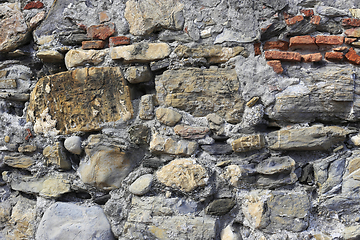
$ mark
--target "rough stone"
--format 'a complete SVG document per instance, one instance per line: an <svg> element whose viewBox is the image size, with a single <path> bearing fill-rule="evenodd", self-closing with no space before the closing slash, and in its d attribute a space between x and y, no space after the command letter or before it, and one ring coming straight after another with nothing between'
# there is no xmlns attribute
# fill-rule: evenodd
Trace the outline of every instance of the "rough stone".
<svg viewBox="0 0 360 240"><path fill-rule="evenodd" d="M9 166L17 168L29 168L34 165L36 164L36 160L31 157L23 155L16 155L12 156L5 156L4 159L4 163Z"/></svg>
<svg viewBox="0 0 360 240"><path fill-rule="evenodd" d="M131 119L133 115L133 111L128 87L126 85L119 68L105 67L107 68L87 68L64 72L42 78L38 81L32 93L27 113L27 119L35 123L34 130L37 134L41 132L46 133L48 129L44 129L42 125L49 121L53 121L50 127L54 128L56 123L57 128L60 132L69 133L79 131L93 131L101 128L100 123L122 120L125 121ZM59 99L55 101L49 99ZM45 119L48 115L50 119ZM45 116L41 115L45 112Z"/></svg>
<svg viewBox="0 0 360 240"><path fill-rule="evenodd" d="M315 43L315 38L310 36L311 35L307 35L305 36L301 36L291 37L290 40L290 47L303 48L313 48L317 47Z"/></svg>
<svg viewBox="0 0 360 240"><path fill-rule="evenodd" d="M221 233L220 234L220 239L223 240L237 240L241 239L241 235L239 233L235 232L234 231L231 226L231 224L226 227L227 228L222 229Z"/></svg>
<svg viewBox="0 0 360 240"><path fill-rule="evenodd" d="M122 59L126 62L149 62L157 60L163 59L169 55L171 51L170 46L165 43L138 43L133 45L125 46L113 47L110 51L110 55L113 60Z"/></svg>
<svg viewBox="0 0 360 240"><path fill-rule="evenodd" d="M344 37L342 36L323 36L319 35L315 37L316 41L316 44L323 45L342 45L344 41Z"/></svg>
<svg viewBox="0 0 360 240"><path fill-rule="evenodd" d="M139 118L143 120L150 120L154 118L154 96L153 94L142 95L140 102L139 113Z"/></svg>
<svg viewBox="0 0 360 240"><path fill-rule="evenodd" d="M157 98L160 104L177 108L188 112L192 114L196 117L201 117L211 113L214 111L229 122L234 123L240 122L243 112L244 102L238 91L240 87L235 70L221 69L209 69L187 68L189 69L171 70L165 71L161 76L156 78L156 86ZM222 82L218 80L222 78Z"/></svg>
<svg viewBox="0 0 360 240"><path fill-rule="evenodd" d="M236 204L234 200L235 199L219 199L215 200L209 204L205 211L207 215L208 214L211 215L215 215L220 216L225 214L229 212Z"/></svg>
<svg viewBox="0 0 360 240"><path fill-rule="evenodd" d="M105 23L107 24L93 25L88 28L87 29L87 36L93 39L96 39L105 40L115 33L115 24L113 23Z"/></svg>
<svg viewBox="0 0 360 240"><path fill-rule="evenodd" d="M297 15L297 16L290 18L286 19L285 21L287 25L293 25L297 23L298 22L302 21L304 18L302 15Z"/></svg>
<svg viewBox="0 0 360 240"><path fill-rule="evenodd" d="M99 22L102 23L110 21L110 18L106 11L103 11L99 13Z"/></svg>
<svg viewBox="0 0 360 240"><path fill-rule="evenodd" d="M254 52L255 56L261 55L261 49L260 46L261 48L261 43L254 43Z"/></svg>
<svg viewBox="0 0 360 240"><path fill-rule="evenodd" d="M72 137L68 137L64 142L64 145L65 149L74 154L80 155L82 151L81 144L81 138L77 136L70 136Z"/></svg>
<svg viewBox="0 0 360 240"><path fill-rule="evenodd" d="M277 36L285 29L287 25L282 21L278 21L280 22L276 22L267 27L262 33L261 36L261 41L267 40L272 38L273 37Z"/></svg>
<svg viewBox="0 0 360 240"><path fill-rule="evenodd" d="M209 145L201 145L201 147L202 149L210 154L217 155L227 154L231 154L232 152L232 146L228 144L216 143Z"/></svg>
<svg viewBox="0 0 360 240"><path fill-rule="evenodd" d="M130 141L136 144L140 145L144 145L144 144L148 145L149 141L150 130L147 126L139 124L138 125L134 125L129 128L128 132Z"/></svg>
<svg viewBox="0 0 360 240"><path fill-rule="evenodd" d="M333 144L339 143L345 140L347 132L346 130L340 127L334 126L325 127L321 126L313 126L304 128L285 130L281 130L273 132L268 134L268 140L269 148L275 150L304 150L302 151L311 150L326 150L330 148Z"/></svg>
<svg viewBox="0 0 360 240"><path fill-rule="evenodd" d="M29 3L25 5L24 10L35 9L33 8L38 9L45 7L44 6L44 4L42 2L38 1L33 1L29 2Z"/></svg>
<svg viewBox="0 0 360 240"><path fill-rule="evenodd" d="M163 153L177 155L185 156L189 156L193 154L196 150L198 146L197 142L184 140L177 141L170 137L162 136L161 137L158 133L154 134L151 142L150 143L150 151L154 153Z"/></svg>
<svg viewBox="0 0 360 240"><path fill-rule="evenodd" d="M319 6L316 8L316 12L321 15L329 17L349 16L349 12L347 11L338 9L333 7L327 6Z"/></svg>
<svg viewBox="0 0 360 240"><path fill-rule="evenodd" d="M53 50L46 50L48 51L43 51L37 52L36 56L42 60L44 62L52 63L56 63L63 62L64 60L64 56L60 52Z"/></svg>
<svg viewBox="0 0 360 240"><path fill-rule="evenodd" d="M264 160L257 165L256 167L256 171L261 174L269 175L282 172L286 172L293 171L295 168L295 162L292 158L288 157L271 157L271 158Z"/></svg>
<svg viewBox="0 0 360 240"><path fill-rule="evenodd" d="M51 240L69 238L92 239L97 240L106 239L113 240L114 237L111 231L109 222L101 208L97 206L85 207L70 203L57 202L50 206L45 212L41 220L38 228L36 232L36 240L48 239ZM63 236L65 232L67 236Z"/></svg>
<svg viewBox="0 0 360 240"><path fill-rule="evenodd" d="M305 17L309 17L314 15L314 13L313 9L303 9L300 11L303 15L304 14Z"/></svg>
<svg viewBox="0 0 360 240"><path fill-rule="evenodd" d="M46 12L44 11L42 11L38 13L33 17L32 17L29 23L30 28L34 29L35 28L37 27L42 20L46 17Z"/></svg>
<svg viewBox="0 0 360 240"><path fill-rule="evenodd" d="M261 149L265 146L265 140L263 135L258 134L256 135L251 135L243 137L237 139L232 142L232 147L234 152L244 152Z"/></svg>
<svg viewBox="0 0 360 240"><path fill-rule="evenodd" d="M344 233L344 239L347 240L355 240L359 238L360 236L360 226L358 225L354 225L356 226L351 226L345 227L344 231L343 235Z"/></svg>
<svg viewBox="0 0 360 240"><path fill-rule="evenodd" d="M344 32L345 33L347 37L360 37L360 28L351 28L353 29L349 29Z"/></svg>
<svg viewBox="0 0 360 240"><path fill-rule="evenodd" d="M170 187L174 187L186 192L190 192L198 187L201 187L206 185L208 181L208 175L206 170L200 165L195 163L194 159L178 159L172 161L168 164L161 168L156 174L157 179L162 183Z"/></svg>
<svg viewBox="0 0 360 240"><path fill-rule="evenodd" d="M158 108L156 111L156 118L162 123L169 126L173 126L177 123L182 119L182 115L176 111L169 108Z"/></svg>
<svg viewBox="0 0 360 240"><path fill-rule="evenodd" d="M317 16L312 16L311 19L310 23L314 25L319 25L321 20L321 17L316 15Z"/></svg>
<svg viewBox="0 0 360 240"><path fill-rule="evenodd" d="M147 174L140 177L129 186L129 191L134 194L137 195L143 195L147 193L151 188L151 187L153 180L153 175L151 174Z"/></svg>
<svg viewBox="0 0 360 240"><path fill-rule="evenodd" d="M49 165L53 165L60 169L64 170L68 170L71 169L71 162L67 159L64 147L61 145L62 144L58 142L54 144L56 145L44 147L43 154L47 159L47 164Z"/></svg>
<svg viewBox="0 0 360 240"><path fill-rule="evenodd" d="M360 65L360 57L357 53L353 48L350 48L348 52L345 54L345 58L351 63L353 64Z"/></svg>
<svg viewBox="0 0 360 240"><path fill-rule="evenodd" d="M342 25L346 27L347 26L356 27L360 27L360 19L350 18L344 18L346 19L342 19Z"/></svg>
<svg viewBox="0 0 360 240"><path fill-rule="evenodd" d="M152 80L152 73L149 67L150 66L145 65L143 66L131 66L126 69L124 73L124 76L126 80L133 84L135 84L145 82Z"/></svg>
<svg viewBox="0 0 360 240"><path fill-rule="evenodd" d="M62 43L64 45L71 45L69 46L76 45L81 45L83 41L88 41L92 39L88 37L87 36L87 35L83 33L75 33L68 36L64 36L59 38L60 43Z"/></svg>
<svg viewBox="0 0 360 240"><path fill-rule="evenodd" d="M131 0L126 3L125 14L125 19L129 22L130 26L130 33L134 35L142 35L149 34L158 29L166 29L181 30L183 26L184 22L184 18L182 13L183 5L180 1L176 0L167 1L167 0L156 1L154 0L149 0L138 2L134 0Z"/></svg>
<svg viewBox="0 0 360 240"><path fill-rule="evenodd" d="M174 127L174 129L175 133L179 135L183 138L190 139L196 139L205 137L207 133L208 133L210 129L206 127L197 127L182 125L178 125Z"/></svg>
<svg viewBox="0 0 360 240"><path fill-rule="evenodd" d="M73 49L69 51L68 51L66 55L65 56L65 64L68 70L74 67L85 66L88 64L94 65L98 65L99 63L103 62L107 52L106 50L89 50Z"/></svg>
<svg viewBox="0 0 360 240"><path fill-rule="evenodd" d="M0 89L16 89L17 87L17 83L15 79L3 79L1 80L0 81Z"/></svg>

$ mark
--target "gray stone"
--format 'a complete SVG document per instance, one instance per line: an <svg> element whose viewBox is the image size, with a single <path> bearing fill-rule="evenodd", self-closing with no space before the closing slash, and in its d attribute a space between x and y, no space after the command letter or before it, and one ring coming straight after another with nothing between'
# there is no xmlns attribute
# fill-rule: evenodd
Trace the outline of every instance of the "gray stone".
<svg viewBox="0 0 360 240"><path fill-rule="evenodd" d="M264 41L269 39L275 36L281 35L279 34L286 28L286 24L282 21L271 24L261 35L261 41Z"/></svg>
<svg viewBox="0 0 360 240"><path fill-rule="evenodd" d="M306 35L315 32L316 28L317 30L317 25L310 23L311 22L307 20L303 20L299 22L298 22L292 26L290 28L280 35L280 39L281 38L284 36L289 36Z"/></svg>
<svg viewBox="0 0 360 240"><path fill-rule="evenodd" d="M71 136L73 137L68 137L64 142L64 147L70 152L74 154L80 155L82 151L81 144L81 138L77 136Z"/></svg>
<svg viewBox="0 0 360 240"><path fill-rule="evenodd" d="M149 120L153 119L155 115L154 112L154 95L152 94L142 95L140 102L139 111L139 118L145 120Z"/></svg>
<svg viewBox="0 0 360 240"><path fill-rule="evenodd" d="M52 145L45 147L43 151L43 155L47 158L47 164L50 165L54 165L56 168L64 170L68 170L71 169L71 163L67 158L64 147L62 145L60 142L57 142L53 145Z"/></svg>
<svg viewBox="0 0 360 240"><path fill-rule="evenodd" d="M173 126L181 120L182 116L181 114L176 111L169 108L158 108L156 111L156 117L159 121L160 122L168 126Z"/></svg>
<svg viewBox="0 0 360 240"><path fill-rule="evenodd" d="M269 175L258 175L257 178L256 183L259 188L270 189L275 189L279 187L293 184L298 180L297 175L293 172L280 172L280 173Z"/></svg>
<svg viewBox="0 0 360 240"><path fill-rule="evenodd" d="M151 62L150 65L151 71L157 71L165 69L169 67L170 63L169 59L164 59L159 61L153 62Z"/></svg>
<svg viewBox="0 0 360 240"><path fill-rule="evenodd" d="M9 156L5 156L4 159L4 163L9 166L17 168L22 168L24 169L29 168L36 164L36 160L33 158L25 155L21 155L17 154L15 155Z"/></svg>
<svg viewBox="0 0 360 240"><path fill-rule="evenodd" d="M206 214L219 216L223 215L227 213L234 207L236 203L235 203L234 199L217 199L210 203L206 209Z"/></svg>
<svg viewBox="0 0 360 240"><path fill-rule="evenodd" d="M343 234L344 234L344 239L347 240L355 240L359 239L360 235L360 225L354 225L356 226L351 226L345 227Z"/></svg>
<svg viewBox="0 0 360 240"><path fill-rule="evenodd" d="M126 69L124 73L124 76L127 81L133 84L135 84L145 82L152 80L152 72L151 72L149 67L145 65L146 66L131 66Z"/></svg>
<svg viewBox="0 0 360 240"><path fill-rule="evenodd" d="M213 143L215 144L207 145L201 145L201 147L202 149L210 154L217 155L227 154L231 154L233 152L232 150L232 146L228 144L224 143Z"/></svg>
<svg viewBox="0 0 360 240"><path fill-rule="evenodd" d="M77 33L75 34L71 34L67 36L64 36L60 37L60 43L62 43L64 45L81 45L83 41L88 41L92 39L88 37L87 36L85 33Z"/></svg>
<svg viewBox="0 0 360 240"><path fill-rule="evenodd" d="M278 11L281 10L288 5L288 0L262 0L261 2L267 6L269 6L273 8Z"/></svg>
<svg viewBox="0 0 360 240"><path fill-rule="evenodd" d="M342 10L337 8L326 6L319 6L316 8L316 12L321 15L329 17L349 16L351 16L351 15L349 11Z"/></svg>
<svg viewBox="0 0 360 240"><path fill-rule="evenodd" d="M274 157L264 160L257 165L256 170L258 173L268 175L283 172L293 171L295 168L295 161L291 158L287 156L285 157Z"/></svg>
<svg viewBox="0 0 360 240"><path fill-rule="evenodd" d="M137 195L143 195L147 193L151 188L152 183L153 179L153 175L151 174L147 174L140 177L132 183L129 187L129 191L134 194Z"/></svg>
<svg viewBox="0 0 360 240"><path fill-rule="evenodd" d="M341 34L343 30L341 26L340 25L334 21L329 20L325 22L320 22L320 24L316 26L316 30L320 31L321 32L328 32L333 35L340 34Z"/></svg>
<svg viewBox="0 0 360 240"><path fill-rule="evenodd" d="M57 202L49 207L45 212L40 222L35 239L38 240L59 240L72 238L81 239L89 239L100 240L107 239L112 240L114 237L111 231L109 222L106 217L103 211L100 207L96 206L89 207L79 206L72 203L67 203Z"/></svg>

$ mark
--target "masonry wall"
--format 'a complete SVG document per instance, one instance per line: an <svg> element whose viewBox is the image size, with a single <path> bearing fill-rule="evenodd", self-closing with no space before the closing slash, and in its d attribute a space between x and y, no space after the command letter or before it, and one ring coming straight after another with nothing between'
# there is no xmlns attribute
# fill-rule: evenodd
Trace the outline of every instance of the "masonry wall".
<svg viewBox="0 0 360 240"><path fill-rule="evenodd" d="M355 0L262 0L258 1L212 0L108 0L104 1L52 0L33 1L13 0L0 0L0 197L0 239L97 239L101 240L180 239L262 240L295 239L303 240L360 239L359 191L360 183L360 136L359 132L360 108L359 52L360 42L360 3Z"/></svg>

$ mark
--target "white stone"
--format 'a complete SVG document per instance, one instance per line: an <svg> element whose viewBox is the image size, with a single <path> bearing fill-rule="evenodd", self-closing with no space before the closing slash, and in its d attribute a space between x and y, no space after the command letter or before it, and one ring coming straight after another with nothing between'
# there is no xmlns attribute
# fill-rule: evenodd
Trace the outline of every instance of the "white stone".
<svg viewBox="0 0 360 240"><path fill-rule="evenodd" d="M239 234L234 233L231 227L231 225L228 225L227 227L222 230L220 235L221 239L222 240L238 240L242 239L237 235Z"/></svg>
<svg viewBox="0 0 360 240"><path fill-rule="evenodd" d="M134 194L137 195L143 195L147 193L151 188L152 183L153 179L153 175L151 174L147 174L140 177L129 186L129 191Z"/></svg>
<svg viewBox="0 0 360 240"><path fill-rule="evenodd" d="M68 138L67 138L64 143L64 147L70 152L75 154L80 155L82 151L81 144L81 138L77 136L73 136Z"/></svg>
<svg viewBox="0 0 360 240"><path fill-rule="evenodd" d="M351 136L351 141L355 144L353 145L360 146L360 134L356 135L352 137Z"/></svg>

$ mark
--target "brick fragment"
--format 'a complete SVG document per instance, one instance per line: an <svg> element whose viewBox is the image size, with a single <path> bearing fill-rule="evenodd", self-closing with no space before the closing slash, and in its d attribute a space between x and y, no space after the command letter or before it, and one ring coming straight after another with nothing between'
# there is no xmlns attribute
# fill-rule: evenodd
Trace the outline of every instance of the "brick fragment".
<svg viewBox="0 0 360 240"><path fill-rule="evenodd" d="M300 53L294 52L290 52L272 51L265 51L265 58L268 60L275 60L290 61L299 62L301 61L301 57Z"/></svg>
<svg viewBox="0 0 360 240"><path fill-rule="evenodd" d="M318 62L322 60L322 56L321 53L313 53L315 54L311 54L301 55L301 56L304 62Z"/></svg>
<svg viewBox="0 0 360 240"><path fill-rule="evenodd" d="M273 68L274 72L278 73L276 74L281 74L283 71L282 64L281 66L281 61L277 60L270 60L272 61L268 61L267 64Z"/></svg>
<svg viewBox="0 0 360 240"><path fill-rule="evenodd" d="M109 44L111 47L114 46L125 45L129 45L130 43L130 38L129 38L125 36L118 36L114 37L110 37L109 40Z"/></svg>
<svg viewBox="0 0 360 240"><path fill-rule="evenodd" d="M356 38L345 38L345 43L349 45L357 40Z"/></svg>
<svg viewBox="0 0 360 240"><path fill-rule="evenodd" d="M106 11L103 11L99 13L99 19L100 23L104 23L105 22L110 21L110 17L108 15Z"/></svg>
<svg viewBox="0 0 360 240"><path fill-rule="evenodd" d="M303 16L309 17L314 15L314 13L313 9L303 9L302 8L301 13L305 15Z"/></svg>
<svg viewBox="0 0 360 240"><path fill-rule="evenodd" d="M290 18L290 16L287 12L283 12L284 19L286 20Z"/></svg>
<svg viewBox="0 0 360 240"><path fill-rule="evenodd" d="M360 25L360 19L350 18L344 18L346 19L342 19L342 25L346 27L348 26L355 27L359 27Z"/></svg>
<svg viewBox="0 0 360 240"><path fill-rule="evenodd" d="M92 38L93 39L98 39L105 40L113 34L114 34L115 30L115 24L113 23L109 23L107 24L93 25L89 27L88 26L87 33L88 37Z"/></svg>
<svg viewBox="0 0 360 240"><path fill-rule="evenodd" d="M325 55L325 59L331 61L342 61L344 56L345 55L341 52L326 52Z"/></svg>
<svg viewBox="0 0 360 240"><path fill-rule="evenodd" d="M353 28L349 29L344 32L347 37L360 37L360 28Z"/></svg>
<svg viewBox="0 0 360 240"><path fill-rule="evenodd" d="M285 41L277 40L279 41L271 41L265 42L264 46L263 47L264 50L277 49L285 51L287 51L289 47L289 43Z"/></svg>
<svg viewBox="0 0 360 240"><path fill-rule="evenodd" d="M304 36L297 36L290 38L290 47L312 47L316 46L315 42L315 38L310 36L311 35L308 35Z"/></svg>
<svg viewBox="0 0 360 240"><path fill-rule="evenodd" d="M315 15L311 17L310 23L315 25L319 25L320 23L321 17L317 15Z"/></svg>
<svg viewBox="0 0 360 240"><path fill-rule="evenodd" d="M255 56L261 55L261 48L260 50L261 43L254 43L254 48Z"/></svg>
<svg viewBox="0 0 360 240"><path fill-rule="evenodd" d="M93 40L91 41L82 41L82 49L86 50L89 49L101 49L105 48L105 41L99 40Z"/></svg>
<svg viewBox="0 0 360 240"><path fill-rule="evenodd" d="M302 15L297 15L297 16L290 18L285 21L287 25L293 25L297 23L298 22L302 21L304 18Z"/></svg>
<svg viewBox="0 0 360 240"><path fill-rule="evenodd" d="M345 54L345 58L351 63L358 65L360 64L360 57L353 48L350 48L348 52Z"/></svg>
<svg viewBox="0 0 360 240"><path fill-rule="evenodd" d="M24 10L35 9L33 8L39 9L44 7L44 4L42 2L38 1L33 1L29 2L29 3L25 5Z"/></svg>
<svg viewBox="0 0 360 240"><path fill-rule="evenodd" d="M342 36L328 36L318 35L320 36L316 36L316 44L323 45L340 45L344 43L344 37Z"/></svg>

